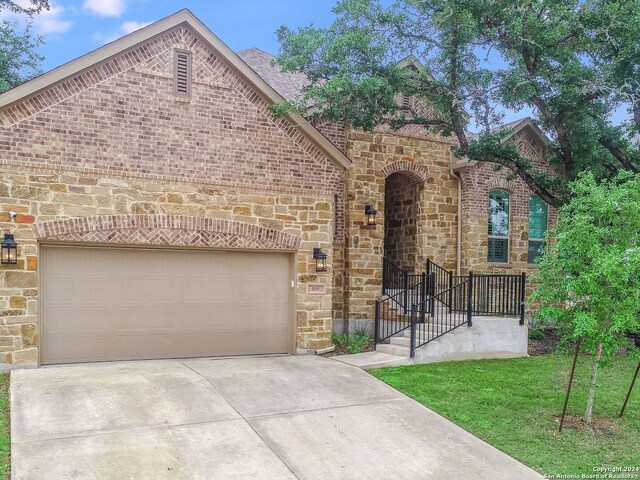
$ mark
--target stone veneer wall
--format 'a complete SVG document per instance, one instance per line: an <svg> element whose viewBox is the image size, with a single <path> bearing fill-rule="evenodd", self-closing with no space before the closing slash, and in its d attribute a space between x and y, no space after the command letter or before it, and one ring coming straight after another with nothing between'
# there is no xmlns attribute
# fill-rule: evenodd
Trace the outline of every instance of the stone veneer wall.
<svg viewBox="0 0 640 480"><path fill-rule="evenodd" d="M457 211L457 182L450 172L450 144L439 139L410 137L381 132L368 133L351 130L347 144L347 154L354 163L347 173L345 301L345 318L352 320L370 320L374 318L375 299L381 296L382 271L381 266L384 250L385 181L388 176L400 172L411 179L420 191L419 202L420 207L416 219L417 235L420 240L417 246L417 263L420 267L428 257L448 268L455 268L456 259ZM377 227L365 226L364 208L369 203L378 210Z"/></svg>
<svg viewBox="0 0 640 480"><path fill-rule="evenodd" d="M268 237L277 240L279 232L299 238L297 301L297 343L302 348L324 348L330 345L332 273L317 274L311 252L314 245L330 248L333 228L333 216L330 196L219 189L210 186L183 184L172 184L140 180L101 178L72 173L9 171L0 172L0 224L5 231L13 231L19 244L17 265L1 265L0 271L0 362L9 364L37 361L38 292L37 285L38 249L36 233L44 239L109 243L158 244L146 234L149 230L143 222L136 231L116 229L106 238L99 233L82 235L41 229L42 223L62 219L80 219L97 215L128 215L128 219L169 218L164 223L172 223L171 219L194 218L192 231L198 232L198 223L219 219L257 226L264 225L272 232ZM200 247L207 246L228 246L229 241L217 244L204 233L185 235L187 225L179 226L180 232L168 227L163 238L165 244ZM286 246L259 240L250 228L232 243L238 248L284 248L295 251L295 245ZM309 283L324 284L327 295L309 295L306 290ZM9 209L19 213L14 222L9 218ZM171 240L170 232L178 236Z"/></svg>
<svg viewBox="0 0 640 480"><path fill-rule="evenodd" d="M419 268L417 256L419 241L417 227L417 221L420 208L419 202L420 188L418 184L412 182L406 174L399 172L388 176L385 183L384 228L385 235L384 242L384 249L385 257L399 267L412 272Z"/></svg>
<svg viewBox="0 0 640 480"><path fill-rule="evenodd" d="M340 244L340 228L333 224L344 215L344 171L285 119L272 117L266 101L213 51L186 27L178 27L0 112L0 229L14 234L19 245L19 264L0 267L0 364L33 362L37 357L38 292L37 287L38 248L32 225L54 220L99 215L172 215L229 220L258 226L299 237L297 272L297 346L313 350L330 346L333 302L333 260L342 268L340 254L331 254L334 246ZM173 52L175 48L191 50L193 81L191 98L173 96ZM329 254L327 273L316 273L312 248L320 247ZM319 295L307 294L309 283L324 285L325 293ZM206 240L202 234L192 245L199 246ZM19 213L13 222L8 211Z"/></svg>

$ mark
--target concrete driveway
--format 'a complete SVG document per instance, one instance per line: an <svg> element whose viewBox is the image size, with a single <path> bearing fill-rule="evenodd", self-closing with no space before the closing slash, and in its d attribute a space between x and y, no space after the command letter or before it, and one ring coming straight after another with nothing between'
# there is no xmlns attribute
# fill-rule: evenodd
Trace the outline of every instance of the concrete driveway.
<svg viewBox="0 0 640 480"><path fill-rule="evenodd" d="M538 474L357 368L328 359L311 356L267 357L150 361L65 366L16 371L11 374L12 430L12 475L18 479L252 479L493 479L526 479L541 478Z"/></svg>

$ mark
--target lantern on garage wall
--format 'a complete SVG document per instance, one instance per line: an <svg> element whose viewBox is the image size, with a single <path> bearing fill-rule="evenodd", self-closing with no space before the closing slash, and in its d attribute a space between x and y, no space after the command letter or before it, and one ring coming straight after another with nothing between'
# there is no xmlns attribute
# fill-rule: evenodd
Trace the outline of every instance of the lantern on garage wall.
<svg viewBox="0 0 640 480"><path fill-rule="evenodd" d="M14 239L14 234L4 234L4 239L1 244L1 249L0 254L1 264L10 265L17 263L17 245Z"/></svg>
<svg viewBox="0 0 640 480"><path fill-rule="evenodd" d="M313 257L316 262L316 272L326 272L327 270L326 262L327 256L324 252L322 252L321 248L313 248Z"/></svg>
<svg viewBox="0 0 640 480"><path fill-rule="evenodd" d="M376 216L378 212L377 211L374 207L370 205L366 205L365 208L366 224L369 226L375 226L376 224Z"/></svg>

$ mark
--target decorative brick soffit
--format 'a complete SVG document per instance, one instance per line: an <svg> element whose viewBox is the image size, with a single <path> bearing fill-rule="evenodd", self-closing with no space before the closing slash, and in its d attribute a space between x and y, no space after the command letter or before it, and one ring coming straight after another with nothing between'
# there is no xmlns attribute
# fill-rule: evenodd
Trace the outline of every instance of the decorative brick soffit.
<svg viewBox="0 0 640 480"><path fill-rule="evenodd" d="M300 237L264 227L234 221L179 215L122 215L103 215L62 219L33 224L33 230L37 240L46 240L119 244L170 246L207 247L297 250L301 241Z"/></svg>
<svg viewBox="0 0 640 480"><path fill-rule="evenodd" d="M385 166L382 170L382 172L386 178L394 173L402 173L410 178L412 182L418 184L425 183L428 177L428 173L425 167L419 165L412 161L403 159L391 163Z"/></svg>

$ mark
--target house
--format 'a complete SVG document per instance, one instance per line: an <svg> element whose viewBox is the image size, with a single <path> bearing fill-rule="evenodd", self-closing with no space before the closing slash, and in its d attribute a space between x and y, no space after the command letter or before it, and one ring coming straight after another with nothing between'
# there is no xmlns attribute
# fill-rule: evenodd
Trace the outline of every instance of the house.
<svg viewBox="0 0 640 480"><path fill-rule="evenodd" d="M256 49L235 53L185 9L0 95L0 221L5 234L13 235L18 248L15 264L1 264L0 277L0 361L5 367L92 361L321 351L331 346L331 331L345 320L372 321L381 294L383 257L406 272L421 272L426 260L461 276L473 272L516 274L536 268L530 263L554 214L519 181L508 181L488 164L473 164L455 158L451 153L452 141L409 126L400 131L361 132L322 122L313 125L297 114L275 119L268 106L297 94L305 78L282 74L270 64L271 56ZM527 119L511 125L512 138L534 162L542 162L546 140L534 123ZM378 209L376 226L366 221L365 207Z"/></svg>

